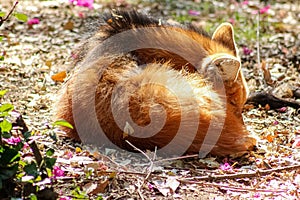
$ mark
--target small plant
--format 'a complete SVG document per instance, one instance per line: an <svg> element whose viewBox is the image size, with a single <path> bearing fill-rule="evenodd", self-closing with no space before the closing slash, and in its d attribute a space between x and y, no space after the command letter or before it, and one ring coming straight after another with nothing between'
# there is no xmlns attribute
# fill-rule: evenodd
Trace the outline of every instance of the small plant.
<svg viewBox="0 0 300 200"><path fill-rule="evenodd" d="M5 12L0 12L0 26L11 16L9 15L13 15L16 18L21 21L26 22L28 18L27 17L25 14L19 13L13 13L14 10L18 3L18 2L17 0L7 15Z"/></svg>
<svg viewBox="0 0 300 200"><path fill-rule="evenodd" d="M15 8L18 3L18 1L15 2L15 3L8 13L7 15L5 12L0 12L0 28L2 24L9 19L10 16L12 15L16 18L21 21L26 22L28 18L27 17L25 14L19 13L15 13L17 12L13 13L13 12ZM5 51L1 52L0 53L0 61L4 61ZM3 37L0 33L0 42L2 41L4 36Z"/></svg>
<svg viewBox="0 0 300 200"><path fill-rule="evenodd" d="M47 180L51 183L55 180L55 177L63 175L63 171L54 166L57 159L53 157L54 151L51 147L45 150L45 156L42 155L35 142L32 138L32 132L29 131L21 115L16 112L12 104L0 104L0 199L10 197L30 197L31 199L40 192L45 189L49 190L49 188L39 188L36 183ZM7 91L3 89L0 93L0 99L4 96ZM32 157L25 155L31 155L35 155L33 160ZM56 193L52 192L52 195L57 195ZM65 123L59 122L58 124L63 124Z"/></svg>

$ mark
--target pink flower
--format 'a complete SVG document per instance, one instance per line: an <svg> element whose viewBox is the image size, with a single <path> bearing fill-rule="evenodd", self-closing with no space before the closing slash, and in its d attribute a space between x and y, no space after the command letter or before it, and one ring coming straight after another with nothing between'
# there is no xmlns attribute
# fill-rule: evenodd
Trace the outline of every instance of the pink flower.
<svg viewBox="0 0 300 200"><path fill-rule="evenodd" d="M23 146L23 149L26 149L30 147L28 143L26 141Z"/></svg>
<svg viewBox="0 0 300 200"><path fill-rule="evenodd" d="M278 125L279 123L276 119L273 123L273 125Z"/></svg>
<svg viewBox="0 0 300 200"><path fill-rule="evenodd" d="M249 3L249 1L247 0L245 1L244 1L240 4L244 5L248 5Z"/></svg>
<svg viewBox="0 0 300 200"><path fill-rule="evenodd" d="M29 25L39 24L40 22L41 21L37 18L31 18L33 19L29 19L27 22L28 26Z"/></svg>
<svg viewBox="0 0 300 200"><path fill-rule="evenodd" d="M282 113L286 112L288 108L287 107L283 107L277 110Z"/></svg>
<svg viewBox="0 0 300 200"><path fill-rule="evenodd" d="M72 200L72 198L70 197L60 197L59 200Z"/></svg>
<svg viewBox="0 0 300 200"><path fill-rule="evenodd" d="M18 137L12 137L5 139L4 137L3 140L4 141L8 144L13 145L17 145L20 141L21 143L21 139Z"/></svg>
<svg viewBox="0 0 300 200"><path fill-rule="evenodd" d="M69 2L75 5L83 7L93 8L93 6L94 0L69 0Z"/></svg>
<svg viewBox="0 0 300 200"><path fill-rule="evenodd" d="M79 12L78 14L79 18L85 18L85 16L83 12Z"/></svg>
<svg viewBox="0 0 300 200"><path fill-rule="evenodd" d="M189 15L196 16L200 15L200 12L195 10L189 10L188 13Z"/></svg>
<svg viewBox="0 0 300 200"><path fill-rule="evenodd" d="M246 55L250 55L252 52L252 50L247 47L243 47L243 54Z"/></svg>
<svg viewBox="0 0 300 200"><path fill-rule="evenodd" d="M73 157L73 153L71 151L67 151L69 152L65 152L67 153L65 154L67 157L69 159Z"/></svg>
<svg viewBox="0 0 300 200"><path fill-rule="evenodd" d="M52 174L53 172L53 176L54 178L64 176L64 170L63 170L59 167L58 166L54 166L53 169Z"/></svg>
<svg viewBox="0 0 300 200"><path fill-rule="evenodd" d="M150 191L154 191L154 188L152 184L151 183L147 183L148 188Z"/></svg>
<svg viewBox="0 0 300 200"><path fill-rule="evenodd" d="M292 145L292 148L300 148L300 137L296 137L295 140Z"/></svg>
<svg viewBox="0 0 300 200"><path fill-rule="evenodd" d="M264 7L258 11L256 10L253 11L252 14L258 14L258 12L261 14L266 14L269 10L271 6L269 5L268 5Z"/></svg>
<svg viewBox="0 0 300 200"><path fill-rule="evenodd" d="M234 24L235 22L236 21L232 18L230 18L229 21L229 23Z"/></svg>
<svg viewBox="0 0 300 200"><path fill-rule="evenodd" d="M225 162L227 163L224 163L224 164L220 166L220 169L223 171L231 171L232 169L232 168L229 163Z"/></svg>
<svg viewBox="0 0 300 200"><path fill-rule="evenodd" d="M256 198L260 198L261 197L260 193L256 192L257 193L254 193L253 197Z"/></svg>
<svg viewBox="0 0 300 200"><path fill-rule="evenodd" d="M260 9L259 13L260 11L260 14L264 14L267 13L271 6L269 5L265 6L264 8Z"/></svg>

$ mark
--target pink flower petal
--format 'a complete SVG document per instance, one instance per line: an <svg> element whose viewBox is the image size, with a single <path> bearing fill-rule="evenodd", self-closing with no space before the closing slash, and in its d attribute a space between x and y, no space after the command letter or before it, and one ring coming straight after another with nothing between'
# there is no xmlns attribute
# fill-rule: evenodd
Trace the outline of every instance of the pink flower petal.
<svg viewBox="0 0 300 200"><path fill-rule="evenodd" d="M260 14L264 14L267 13L271 6L269 5L265 6L264 8L260 9Z"/></svg>
<svg viewBox="0 0 300 200"><path fill-rule="evenodd" d="M64 170L63 170L59 167L58 166L54 166L53 169L52 174L53 172L53 176L54 178L64 176Z"/></svg>
<svg viewBox="0 0 300 200"><path fill-rule="evenodd" d="M188 13L189 15L196 16L200 15L200 12L195 10L189 10Z"/></svg>
<svg viewBox="0 0 300 200"><path fill-rule="evenodd" d="M230 164L226 162L227 163L225 163L222 165L220 165L220 169L223 171L228 171L232 170L232 168Z"/></svg>
<svg viewBox="0 0 300 200"><path fill-rule="evenodd" d="M94 0L69 0L69 2L75 5L83 7L93 8L93 6Z"/></svg>
<svg viewBox="0 0 300 200"><path fill-rule="evenodd" d="M286 112L288 108L287 107L283 107L278 110L278 111L282 113Z"/></svg>
<svg viewBox="0 0 300 200"><path fill-rule="evenodd" d="M233 24L235 23L235 20L232 18L230 18L229 21L232 25Z"/></svg>
<svg viewBox="0 0 300 200"><path fill-rule="evenodd" d="M4 141L8 144L12 145L16 145L21 142L21 139L18 137L11 137L9 138L5 139L7 138L3 138L3 142Z"/></svg>
<svg viewBox="0 0 300 200"><path fill-rule="evenodd" d="M243 54L246 55L250 55L252 52L252 50L247 47L243 47Z"/></svg>
<svg viewBox="0 0 300 200"><path fill-rule="evenodd" d="M41 21L37 18L31 18L33 19L29 19L27 22L28 26L29 25L39 24L40 22Z"/></svg>
<svg viewBox="0 0 300 200"><path fill-rule="evenodd" d="M247 0L245 1L244 1L240 4L244 5L248 5L249 3L249 1Z"/></svg>
<svg viewBox="0 0 300 200"><path fill-rule="evenodd" d="M300 137L296 137L296 138L292 145L292 148L300 148Z"/></svg>

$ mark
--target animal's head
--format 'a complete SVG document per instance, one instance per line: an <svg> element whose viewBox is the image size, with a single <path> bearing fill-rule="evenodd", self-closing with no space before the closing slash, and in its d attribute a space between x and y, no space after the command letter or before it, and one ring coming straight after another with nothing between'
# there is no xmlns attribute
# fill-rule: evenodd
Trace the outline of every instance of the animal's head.
<svg viewBox="0 0 300 200"><path fill-rule="evenodd" d="M232 25L228 23L223 23L217 28L213 34L211 43L210 48L211 48L208 52L209 56L205 58L202 64L202 68L208 77L214 79L216 75L216 70L221 77L223 81L233 81L233 82L237 79L239 72L241 68L241 64L236 45L234 38L234 31Z"/></svg>

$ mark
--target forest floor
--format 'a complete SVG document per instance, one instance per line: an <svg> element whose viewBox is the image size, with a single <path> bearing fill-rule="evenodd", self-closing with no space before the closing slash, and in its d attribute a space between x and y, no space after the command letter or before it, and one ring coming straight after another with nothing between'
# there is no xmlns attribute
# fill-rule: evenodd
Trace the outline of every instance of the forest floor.
<svg viewBox="0 0 300 200"><path fill-rule="evenodd" d="M189 1L154 1L105 1L95 0L94 9L70 5L67 1L57 0L47 1L23 0L17 5L16 11L27 15L29 19L36 18L40 20L37 24L29 25L12 17L0 27L1 36L0 49L3 59L0 63L0 90L8 90L7 94L1 99L1 103L12 103L17 111L21 113L29 129L34 131L36 142L41 151L46 147L55 149L56 164L65 174L49 182L39 183L40 188L51 186L61 199L234 199L300 199L300 111L291 107L283 107L279 109L270 109L269 105L256 107L246 104L243 116L248 129L258 140L257 149L242 155L235 155L224 158L208 157L201 159L196 157L165 160L150 160L144 155L130 156L124 152L117 152L112 149L101 152L64 138L55 138L52 134L60 131L51 127L54 104L57 98L57 94L63 83L57 78L53 80L52 75L59 73L70 72L71 52L86 34L86 23L112 8L135 9L148 13L164 20L192 23L196 26L202 27L210 33L222 22L229 22L233 24L236 34L236 42L239 47L245 76L251 92L268 91L281 98L294 100L300 104L300 3L296 1L272 1L264 3L257 1L228 2L199 0ZM14 3L10 0L0 4L0 10L7 11ZM271 78L263 77L267 70L271 73ZM264 73L261 66L267 68ZM147 156L154 156L150 152Z"/></svg>

